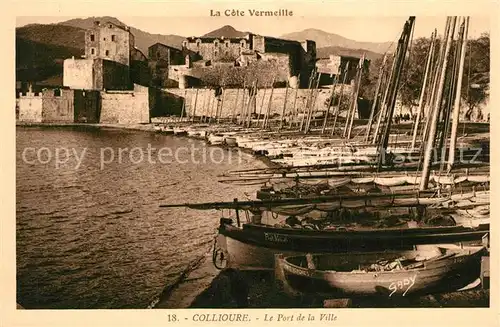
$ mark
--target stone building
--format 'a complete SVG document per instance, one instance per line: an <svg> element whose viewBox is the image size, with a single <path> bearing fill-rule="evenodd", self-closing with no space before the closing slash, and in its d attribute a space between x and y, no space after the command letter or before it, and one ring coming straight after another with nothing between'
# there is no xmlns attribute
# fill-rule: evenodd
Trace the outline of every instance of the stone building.
<svg viewBox="0 0 500 327"><path fill-rule="evenodd" d="M189 69L190 63L190 58L185 51L160 43L156 43L148 48L148 52L149 60L148 64L151 76L151 85L164 88L169 86L169 79L173 79L171 75L169 78L169 70L173 66L182 66L186 64Z"/></svg>
<svg viewBox="0 0 500 327"><path fill-rule="evenodd" d="M322 74L321 76L320 85L328 85L332 83L336 75L342 74L340 83L344 77L343 73L348 63L349 65L347 74L346 79L346 84L351 84L356 75L357 68L360 63L361 58L350 56L344 56L330 54L329 58L318 58L315 65L317 72ZM365 71L367 72L369 68L370 61L367 59L365 59L364 66Z"/></svg>
<svg viewBox="0 0 500 327"><path fill-rule="evenodd" d="M265 73L272 76L279 82L283 82L287 83L292 87L305 87L311 73L315 66L316 56L316 46L314 41L307 40L303 42L276 38L249 33L244 37L239 38L191 37L186 39L183 43L183 49L187 50L211 65L204 64L209 71L218 62L227 62L239 67L249 67L255 62L260 60L267 61L270 65L260 65L267 68ZM258 65L254 65L254 69L258 69ZM190 60L195 60L190 54ZM272 71L268 71L270 66ZM300 76L300 80L296 79Z"/></svg>
<svg viewBox="0 0 500 327"><path fill-rule="evenodd" d="M63 82L63 86L73 89L94 90L103 90L108 89L112 90L131 89L133 84L131 80L131 71L130 67L132 59L146 57L134 48L134 37L130 32L128 28L120 26L110 22L101 23L96 21L91 29L85 31L85 55L83 59L77 59L73 58L64 60Z"/></svg>
<svg viewBox="0 0 500 327"><path fill-rule="evenodd" d="M127 27L120 26L111 22L102 23L96 20L93 27L85 32L85 57L89 59L102 59L120 63L126 66L130 66L131 57L131 53L134 48L135 39Z"/></svg>

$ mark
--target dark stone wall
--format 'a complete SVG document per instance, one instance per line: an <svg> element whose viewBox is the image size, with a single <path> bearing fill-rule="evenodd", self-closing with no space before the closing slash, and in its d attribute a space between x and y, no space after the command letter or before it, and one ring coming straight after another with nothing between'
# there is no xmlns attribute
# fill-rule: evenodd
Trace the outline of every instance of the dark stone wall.
<svg viewBox="0 0 500 327"><path fill-rule="evenodd" d="M99 123L100 119L101 104L100 91L92 91L74 90L74 122L87 123Z"/></svg>
<svg viewBox="0 0 500 327"><path fill-rule="evenodd" d="M111 90L126 90L133 89L133 85L130 79L130 67L113 61L103 60L102 63L103 71L102 76L103 80L102 84L104 89Z"/></svg>
<svg viewBox="0 0 500 327"><path fill-rule="evenodd" d="M148 62L144 61L139 61L134 60L131 62L130 73L131 83L138 84L144 86L149 86L151 83L151 74L150 69L148 65Z"/></svg>

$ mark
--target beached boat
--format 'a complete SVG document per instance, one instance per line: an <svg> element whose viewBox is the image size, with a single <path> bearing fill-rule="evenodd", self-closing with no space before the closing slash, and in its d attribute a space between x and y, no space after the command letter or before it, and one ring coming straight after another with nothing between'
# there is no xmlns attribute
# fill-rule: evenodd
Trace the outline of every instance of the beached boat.
<svg viewBox="0 0 500 327"><path fill-rule="evenodd" d="M307 253L333 253L355 251L367 251L391 249L410 249L419 244L431 244L479 241L487 237L489 230L489 224L481 224L477 227L449 226L410 228L406 227L357 230L351 230L340 227L330 230L322 230L285 228L254 224L244 224L241 228L236 226L229 220L222 219L219 228L219 238L216 245L217 251L222 253L225 260L224 266L245 270L270 270L274 269L276 255L281 254L289 256Z"/></svg>
<svg viewBox="0 0 500 327"><path fill-rule="evenodd" d="M283 178L270 181L266 181L266 185L261 188L257 193L257 199L295 198L308 196L311 197L325 195L359 193L378 193L385 191L386 193L407 191L416 192L422 177L408 174L393 174L384 175L373 177L351 177L347 176L341 177L299 179L297 178ZM479 189L480 185L484 189L489 188L490 176L485 174L467 175L458 176L456 175L443 175L433 174L428 178L432 186L428 189L457 189L461 192L467 191L471 191L475 188Z"/></svg>
<svg viewBox="0 0 500 327"><path fill-rule="evenodd" d="M291 256L280 259L285 281L293 290L303 294L313 294L317 296L331 297L340 296L376 296L391 297L428 294L449 291L455 291L467 285L479 277L480 273L481 257L486 249L482 246L470 246L466 247L450 246L438 246L410 251L394 251L312 255Z"/></svg>
<svg viewBox="0 0 500 327"><path fill-rule="evenodd" d="M227 266L244 270L250 269L265 270L273 269L275 254L294 255L309 253L333 253L353 251L370 251L392 249L407 250L421 244L435 244L480 241L489 236L489 212L486 207L489 203L489 192L476 192L446 195L436 198L433 191L427 192L391 194L375 194L367 196L353 195L340 195L310 198L251 201L242 201L190 204L167 204L160 207L187 207L200 210L227 209L235 210L236 215L229 218L222 218L218 229L219 237L213 251L218 253L215 257L224 259L219 267ZM472 218L467 210L467 228L456 222L462 214L459 210L474 208L484 206L479 212L481 221L475 224L469 223ZM246 222L241 221L246 215Z"/></svg>

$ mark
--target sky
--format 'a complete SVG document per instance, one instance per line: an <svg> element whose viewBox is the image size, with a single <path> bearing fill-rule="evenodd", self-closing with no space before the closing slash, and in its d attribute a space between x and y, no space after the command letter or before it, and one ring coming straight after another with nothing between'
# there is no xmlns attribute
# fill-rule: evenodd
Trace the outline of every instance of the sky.
<svg viewBox="0 0 500 327"><path fill-rule="evenodd" d="M277 37L287 33L295 32L310 28L319 29L330 33L334 33L350 39L358 41L379 42L394 41L399 38L407 16L377 17L363 16L352 17L318 16L314 17L310 16L274 17L211 17L208 12L206 16L184 17L152 17L114 16L124 23L152 34L174 34L182 36L199 36L226 25L230 25L241 31L250 31L257 34ZM438 29L438 34L442 34L446 20L446 16L416 16L414 38L423 37L429 37L434 29ZM488 16L471 16L469 26L469 37L474 38L485 32L490 31L490 20ZM75 18L86 18L84 17L55 17L51 16L25 17L16 17L16 26L18 27L28 24L36 23L45 24L56 23Z"/></svg>

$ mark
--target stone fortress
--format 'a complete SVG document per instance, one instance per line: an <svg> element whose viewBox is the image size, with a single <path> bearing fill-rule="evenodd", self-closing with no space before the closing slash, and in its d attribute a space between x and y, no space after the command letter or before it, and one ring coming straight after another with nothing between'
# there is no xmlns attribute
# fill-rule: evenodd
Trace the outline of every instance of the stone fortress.
<svg viewBox="0 0 500 327"><path fill-rule="evenodd" d="M238 38L190 37L184 40L180 48L157 43L149 47L147 57L135 47L134 37L129 28L112 23L96 21L91 29L85 32L85 54L80 58L68 58L63 61L63 89L45 89L39 93L29 92L19 94L16 103L19 113L19 121L32 122L67 122L125 124L149 123L152 117L178 115L183 111L187 115L209 115L213 108L206 104L216 105L221 117L227 117L239 106L246 105L244 93L249 93L252 86L257 94L253 99L252 107L255 112L259 106L269 106L272 113L281 112L281 108L296 98L297 107L303 106L308 93L309 81L313 70L331 78L325 84L330 85L334 76L342 72L348 61L350 66L344 92L348 92L360 58L332 56L326 59L316 59L316 42L308 40L301 42L258 35L250 33ZM320 89L317 103L318 109L323 110L331 93L329 89Z"/></svg>

